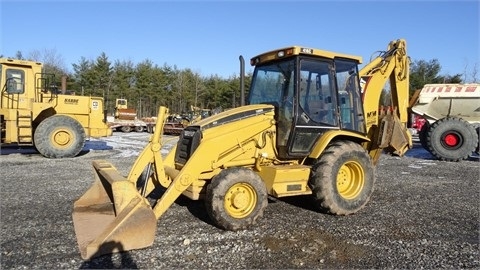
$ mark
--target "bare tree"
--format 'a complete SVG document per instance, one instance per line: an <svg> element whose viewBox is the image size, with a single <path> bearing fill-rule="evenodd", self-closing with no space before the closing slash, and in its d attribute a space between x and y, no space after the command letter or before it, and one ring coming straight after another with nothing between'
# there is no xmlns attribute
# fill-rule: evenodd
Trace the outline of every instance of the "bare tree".
<svg viewBox="0 0 480 270"><path fill-rule="evenodd" d="M15 59L24 60L25 60L21 51L17 51L15 55Z"/></svg>
<svg viewBox="0 0 480 270"><path fill-rule="evenodd" d="M479 73L479 62L476 62L471 69L471 74L470 72L471 80L469 78L469 65L468 60L465 60L465 63L463 75L464 79L464 83L470 83L468 82L475 83L479 82L479 77L478 79Z"/></svg>
<svg viewBox="0 0 480 270"><path fill-rule="evenodd" d="M27 59L44 63L44 73L52 73L60 77L68 73L63 57L59 54L58 54L56 49L45 49L41 50L35 50L29 53Z"/></svg>
<svg viewBox="0 0 480 270"><path fill-rule="evenodd" d="M463 73L463 77L464 77L463 81L466 82L467 82L467 74L468 64L468 60L465 59L465 63Z"/></svg>
<svg viewBox="0 0 480 270"><path fill-rule="evenodd" d="M473 67L472 70L471 74L472 78L472 83L476 83L479 82L478 76L479 72L478 67L479 62L476 62Z"/></svg>

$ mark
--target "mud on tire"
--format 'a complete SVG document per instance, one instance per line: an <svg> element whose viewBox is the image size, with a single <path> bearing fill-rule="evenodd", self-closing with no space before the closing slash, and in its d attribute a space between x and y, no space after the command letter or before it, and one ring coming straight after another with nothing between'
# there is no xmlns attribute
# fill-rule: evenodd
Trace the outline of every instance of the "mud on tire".
<svg viewBox="0 0 480 270"><path fill-rule="evenodd" d="M332 214L339 215L347 215L355 213L364 207L370 199L374 189L375 177L374 166L367 152L358 144L348 141L338 141L333 143L327 148L314 165L311 174L309 183L313 192L314 201L319 210Z"/></svg>
<svg viewBox="0 0 480 270"><path fill-rule="evenodd" d="M256 223L257 219L261 217L265 208L268 204L266 187L261 179L256 173L249 169L243 168L230 168L224 170L212 179L211 183L207 187L205 202L208 215L217 226L224 229L234 231L246 229Z"/></svg>
<svg viewBox="0 0 480 270"><path fill-rule="evenodd" d="M75 157L84 147L86 139L86 135L83 127L78 121L68 116L62 115L54 115L44 120L39 124L34 133L34 143L37 150L44 156L50 158L62 158Z"/></svg>

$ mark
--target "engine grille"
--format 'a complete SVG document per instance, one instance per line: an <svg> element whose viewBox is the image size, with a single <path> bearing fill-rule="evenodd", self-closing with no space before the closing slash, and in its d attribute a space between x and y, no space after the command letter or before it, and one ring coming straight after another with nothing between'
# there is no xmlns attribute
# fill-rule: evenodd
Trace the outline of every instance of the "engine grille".
<svg viewBox="0 0 480 270"><path fill-rule="evenodd" d="M202 134L200 130L200 127L196 126L189 126L182 131L179 138L177 145L175 156L175 163L178 164L185 165L186 163L199 145L202 138Z"/></svg>

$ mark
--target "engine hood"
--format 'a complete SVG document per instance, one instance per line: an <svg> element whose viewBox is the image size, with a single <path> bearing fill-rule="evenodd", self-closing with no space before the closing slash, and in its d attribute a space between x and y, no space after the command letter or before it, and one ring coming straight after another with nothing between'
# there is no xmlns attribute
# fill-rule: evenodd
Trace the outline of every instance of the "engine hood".
<svg viewBox="0 0 480 270"><path fill-rule="evenodd" d="M189 126L199 126L200 130L204 130L222 125L233 122L243 119L270 112L274 111L274 106L267 104L256 104L254 105L248 105L227 110L218 114L210 116L195 123Z"/></svg>

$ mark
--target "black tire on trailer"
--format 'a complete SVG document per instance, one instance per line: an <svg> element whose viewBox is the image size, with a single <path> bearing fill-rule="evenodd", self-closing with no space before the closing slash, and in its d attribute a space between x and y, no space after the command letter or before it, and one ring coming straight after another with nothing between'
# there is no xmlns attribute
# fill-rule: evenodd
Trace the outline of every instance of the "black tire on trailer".
<svg viewBox="0 0 480 270"><path fill-rule="evenodd" d="M427 137L427 146L429 151L438 159L446 161L458 161L463 159L467 159L472 152L474 152L478 144L478 136L473 126L463 119L456 117L447 117L436 121L429 129Z"/></svg>
<svg viewBox="0 0 480 270"><path fill-rule="evenodd" d="M147 132L149 133L153 133L153 129L154 130L152 125L147 125Z"/></svg>
<svg viewBox="0 0 480 270"><path fill-rule="evenodd" d="M122 126L120 129L122 132L127 133L131 132L132 130L133 129L129 126Z"/></svg>
<svg viewBox="0 0 480 270"><path fill-rule="evenodd" d="M478 126L476 126L477 139L477 144L475 152L480 155L480 125Z"/></svg>
<svg viewBox="0 0 480 270"><path fill-rule="evenodd" d="M144 128L143 126L135 126L135 131L138 132L143 132Z"/></svg>
<svg viewBox="0 0 480 270"><path fill-rule="evenodd" d="M249 169L245 168L229 168L224 170L214 177L207 187L205 201L207 212L214 223L219 227L228 230L234 231L246 229L255 223L263 214L264 210L268 203L268 197L266 187L262 180L256 173Z"/></svg>
<svg viewBox="0 0 480 270"><path fill-rule="evenodd" d="M85 144L86 138L85 130L78 121L71 117L63 115L54 115L45 119L38 125L34 133L34 143L37 150L44 156L50 158L64 158L75 157L83 148Z"/></svg>
<svg viewBox="0 0 480 270"><path fill-rule="evenodd" d="M428 131L430 127L430 126L429 122L426 121L422 127L420 131L418 136L419 136L420 143L423 148L428 151L427 140Z"/></svg>
<svg viewBox="0 0 480 270"><path fill-rule="evenodd" d="M336 215L349 215L357 212L365 206L370 199L374 189L375 179L375 169L371 159L367 152L358 144L350 141L336 141L331 144L317 160L312 169L309 183L312 189L314 201L319 210Z"/></svg>

